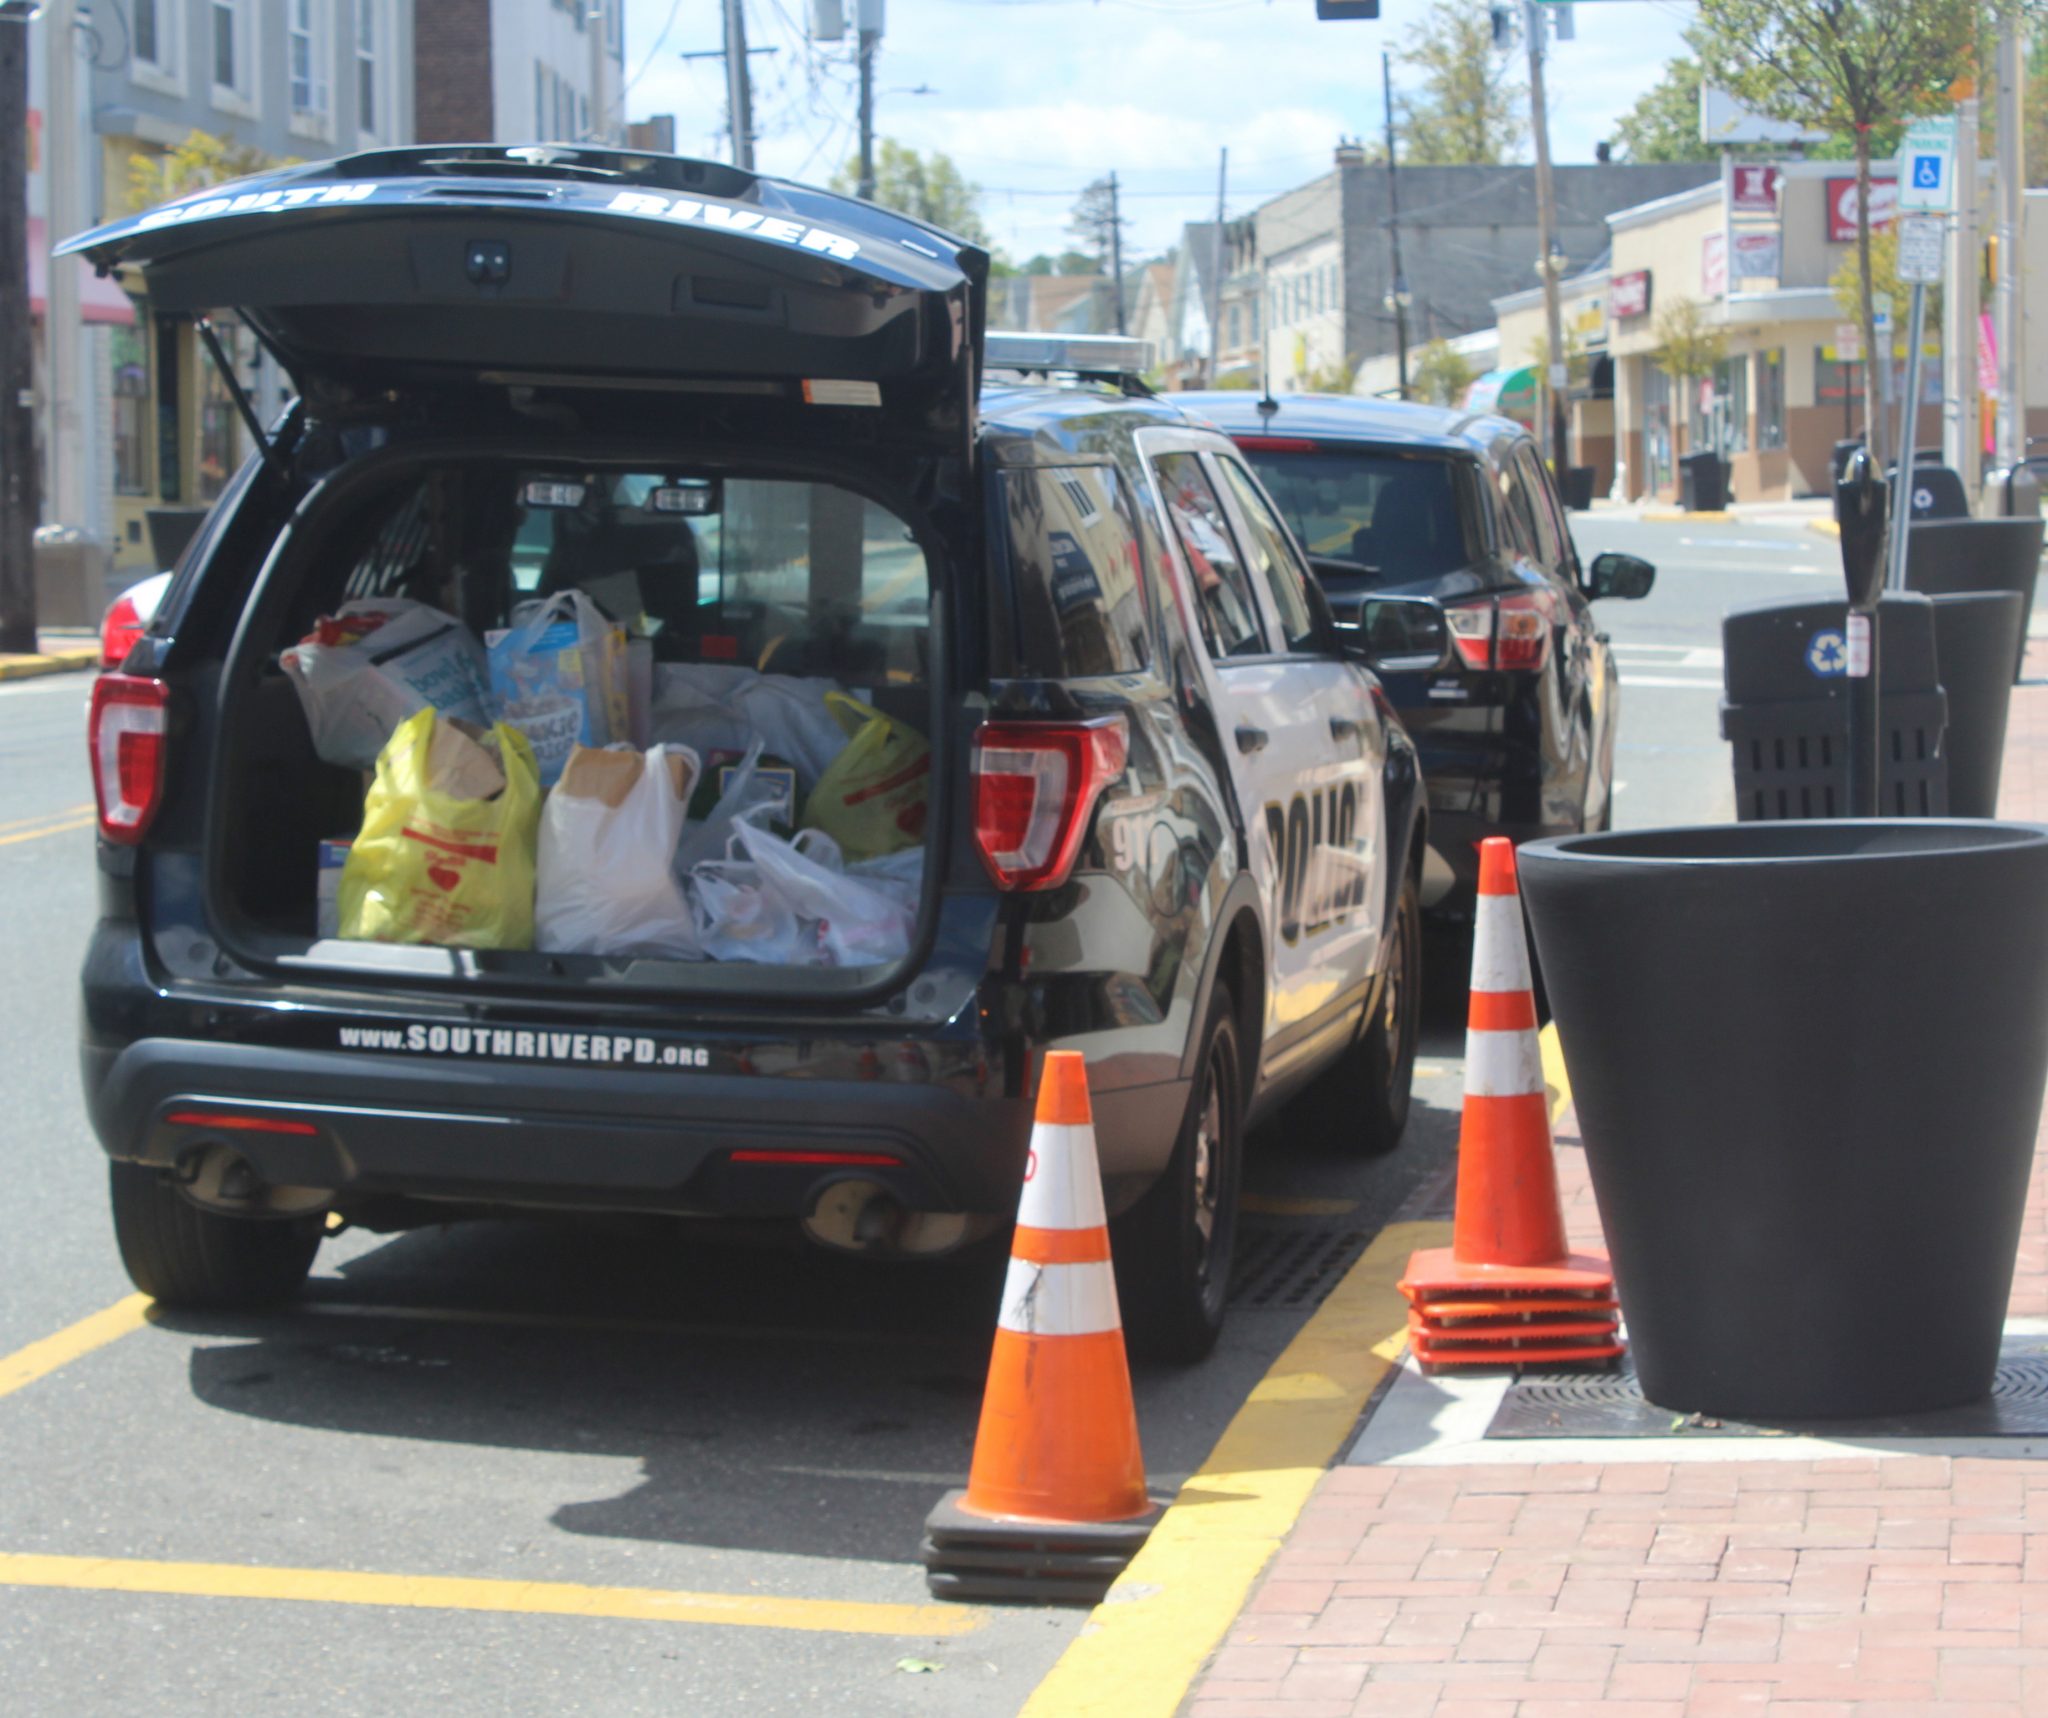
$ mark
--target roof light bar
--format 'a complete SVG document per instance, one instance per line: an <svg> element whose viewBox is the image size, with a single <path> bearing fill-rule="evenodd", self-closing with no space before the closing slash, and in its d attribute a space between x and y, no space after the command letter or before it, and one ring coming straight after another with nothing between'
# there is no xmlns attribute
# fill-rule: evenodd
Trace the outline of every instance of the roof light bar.
<svg viewBox="0 0 2048 1718"><path fill-rule="evenodd" d="M985 362L988 369L1085 373L1109 373L1142 377L1154 364L1151 342L1136 337L1030 332L990 332L985 337Z"/></svg>

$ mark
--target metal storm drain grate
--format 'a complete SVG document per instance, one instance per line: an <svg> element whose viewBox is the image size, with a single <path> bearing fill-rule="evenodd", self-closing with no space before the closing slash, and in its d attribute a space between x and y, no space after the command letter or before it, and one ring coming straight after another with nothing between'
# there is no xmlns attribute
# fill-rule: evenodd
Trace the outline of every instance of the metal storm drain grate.
<svg viewBox="0 0 2048 1718"><path fill-rule="evenodd" d="M1370 1234L1361 1230L1304 1229L1298 1224L1267 1224L1241 1218L1228 1303L1241 1308L1280 1310L1311 1308L1321 1304L1370 1242Z"/></svg>
<svg viewBox="0 0 2048 1718"><path fill-rule="evenodd" d="M1528 1374L1511 1383L1487 1431L1487 1438L1621 1438L1681 1436L1756 1437L1781 1436L1943 1438L2048 1436L2048 1355L2009 1356L1997 1369L1991 1395L1983 1402L1923 1414L1850 1421L1752 1423L1679 1413L1646 1402L1631 1370L1602 1374Z"/></svg>

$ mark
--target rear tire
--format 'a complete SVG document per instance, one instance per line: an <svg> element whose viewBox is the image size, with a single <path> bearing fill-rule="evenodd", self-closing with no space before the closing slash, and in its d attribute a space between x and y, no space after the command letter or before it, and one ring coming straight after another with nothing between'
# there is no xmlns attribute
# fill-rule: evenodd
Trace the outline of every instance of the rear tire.
<svg viewBox="0 0 2048 1718"><path fill-rule="evenodd" d="M1198 1362L1212 1351L1223 1325L1236 1237L1238 1195L1243 1155L1244 1071L1231 995L1219 984L1212 994L1188 1110L1167 1169L1142 1199L1112 1223L1113 1253L1123 1320L1130 1349L1144 1357L1182 1363Z"/></svg>
<svg viewBox="0 0 2048 1718"><path fill-rule="evenodd" d="M264 1219L233 1217L203 1210L186 1198L162 1170L116 1160L110 1164L110 1196L115 1234L124 1266L136 1287L167 1307L239 1311L270 1307L294 1296L303 1285L321 1241L325 1218Z"/></svg>
<svg viewBox="0 0 2048 1718"><path fill-rule="evenodd" d="M1304 1125L1346 1141L1348 1150L1367 1157L1386 1155L1399 1145L1409 1116L1420 1021L1422 989L1422 926L1418 887L1412 875L1405 879L1388 930L1387 976L1372 1016L1340 1058L1300 1096L1296 1113Z"/></svg>

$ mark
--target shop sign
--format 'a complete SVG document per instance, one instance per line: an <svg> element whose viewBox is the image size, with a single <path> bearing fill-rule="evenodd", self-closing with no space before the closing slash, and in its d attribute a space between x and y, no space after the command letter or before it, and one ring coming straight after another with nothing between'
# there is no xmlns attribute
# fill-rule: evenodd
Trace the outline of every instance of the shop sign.
<svg viewBox="0 0 2048 1718"><path fill-rule="evenodd" d="M1710 299L1722 297L1727 292L1728 276L1726 233L1714 232L1704 235L1702 243L1701 284L1703 296Z"/></svg>
<svg viewBox="0 0 2048 1718"><path fill-rule="evenodd" d="M1829 243L1846 243L1855 241L1857 229L1857 181L1852 176L1825 180L1828 228L1827 237ZM1874 177L1871 184L1870 223L1873 229L1891 224L1897 213L1897 179L1891 176Z"/></svg>
<svg viewBox="0 0 2048 1718"><path fill-rule="evenodd" d="M1759 164L1739 163L1732 167L1731 207L1738 212L1774 212L1777 207L1781 175L1779 167Z"/></svg>
<svg viewBox="0 0 2048 1718"><path fill-rule="evenodd" d="M1638 270L1609 277L1609 304L1612 316L1618 321L1648 314L1651 306L1651 270Z"/></svg>
<svg viewBox="0 0 2048 1718"><path fill-rule="evenodd" d="M1774 280L1779 277L1781 262L1781 237L1777 231L1737 232L1733 237L1734 260L1734 275L1736 279L1768 278Z"/></svg>

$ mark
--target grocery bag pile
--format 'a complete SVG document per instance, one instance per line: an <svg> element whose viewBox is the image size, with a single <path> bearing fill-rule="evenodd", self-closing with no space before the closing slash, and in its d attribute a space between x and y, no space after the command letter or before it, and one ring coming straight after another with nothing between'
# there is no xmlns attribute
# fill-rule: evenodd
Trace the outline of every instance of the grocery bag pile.
<svg viewBox="0 0 2048 1718"><path fill-rule="evenodd" d="M655 664L650 639L635 636L580 590L524 604L510 627L477 638L459 619L405 598L349 602L281 656L324 762L371 773L360 830L319 844L318 896L321 937L494 949L811 965L864 965L906 956L921 888L930 760L925 737L825 679L764 674L731 664Z"/></svg>

